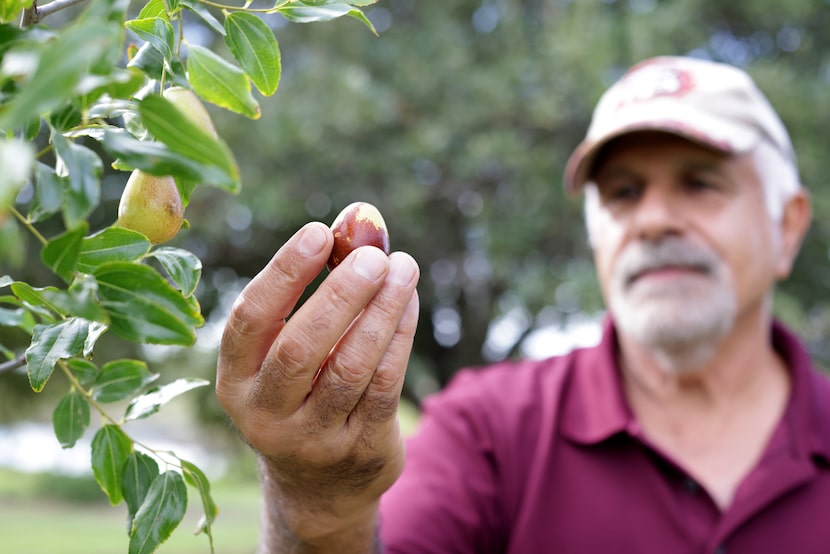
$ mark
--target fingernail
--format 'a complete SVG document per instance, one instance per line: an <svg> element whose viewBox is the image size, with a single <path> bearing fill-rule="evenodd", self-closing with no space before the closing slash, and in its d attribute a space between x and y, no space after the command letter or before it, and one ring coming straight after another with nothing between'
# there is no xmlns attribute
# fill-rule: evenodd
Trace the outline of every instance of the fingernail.
<svg viewBox="0 0 830 554"><path fill-rule="evenodd" d="M412 280L417 270L416 266L412 259L404 255L397 255L393 254L390 258L390 269L388 279L395 284L406 285Z"/></svg>
<svg viewBox="0 0 830 554"><path fill-rule="evenodd" d="M298 251L304 256L311 257L319 253L326 244L326 240L325 231L318 225L309 225L301 231L297 247Z"/></svg>
<svg viewBox="0 0 830 554"><path fill-rule="evenodd" d="M380 249L373 247L364 247L356 251L352 263L354 271L368 280L373 281L379 278L383 273L386 268L387 261L387 257Z"/></svg>

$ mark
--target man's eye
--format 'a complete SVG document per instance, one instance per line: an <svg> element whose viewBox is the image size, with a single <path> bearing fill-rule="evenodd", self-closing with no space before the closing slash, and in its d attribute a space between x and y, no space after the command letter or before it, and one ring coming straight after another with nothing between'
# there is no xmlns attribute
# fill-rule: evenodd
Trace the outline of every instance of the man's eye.
<svg viewBox="0 0 830 554"><path fill-rule="evenodd" d="M712 190L717 188L715 184L711 180L697 177L691 177L686 180L686 187L691 190L695 191Z"/></svg>
<svg viewBox="0 0 830 554"><path fill-rule="evenodd" d="M606 198L613 201L627 201L637 199L641 193L641 187L633 184L631 185L624 185L612 187L607 191Z"/></svg>

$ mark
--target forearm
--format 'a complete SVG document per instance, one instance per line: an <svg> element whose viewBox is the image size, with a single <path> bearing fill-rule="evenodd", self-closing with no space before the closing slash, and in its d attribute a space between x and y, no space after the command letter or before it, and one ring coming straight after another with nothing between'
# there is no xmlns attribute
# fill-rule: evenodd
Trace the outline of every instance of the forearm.
<svg viewBox="0 0 830 554"><path fill-rule="evenodd" d="M374 502L367 506L347 510L337 509L332 503L311 497L295 498L291 495L286 495L265 464L260 464L260 473L262 485L262 504L259 554L377 554L381 552L378 534L378 503Z"/></svg>

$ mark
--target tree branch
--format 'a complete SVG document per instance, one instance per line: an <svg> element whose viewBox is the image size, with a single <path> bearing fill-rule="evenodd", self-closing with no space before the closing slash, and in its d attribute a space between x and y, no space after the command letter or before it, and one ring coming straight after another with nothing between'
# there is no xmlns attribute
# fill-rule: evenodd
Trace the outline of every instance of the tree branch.
<svg viewBox="0 0 830 554"><path fill-rule="evenodd" d="M26 364L25 352L13 359L0 363L0 373L8 372L21 367Z"/></svg>
<svg viewBox="0 0 830 554"><path fill-rule="evenodd" d="M54 0L40 7L37 6L37 0L34 0L32 6L24 11L21 26L28 26L33 25L41 21L44 17L71 6L86 0Z"/></svg>

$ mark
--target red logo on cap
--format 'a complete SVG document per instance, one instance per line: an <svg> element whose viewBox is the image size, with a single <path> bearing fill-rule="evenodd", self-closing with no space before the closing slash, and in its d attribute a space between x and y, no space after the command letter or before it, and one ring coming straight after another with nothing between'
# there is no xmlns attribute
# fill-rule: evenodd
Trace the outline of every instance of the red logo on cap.
<svg viewBox="0 0 830 554"><path fill-rule="evenodd" d="M694 88L693 76L689 72L676 68L654 63L648 63L635 66L619 83L618 101L616 105L617 109L629 104L649 101L664 96L682 96Z"/></svg>

